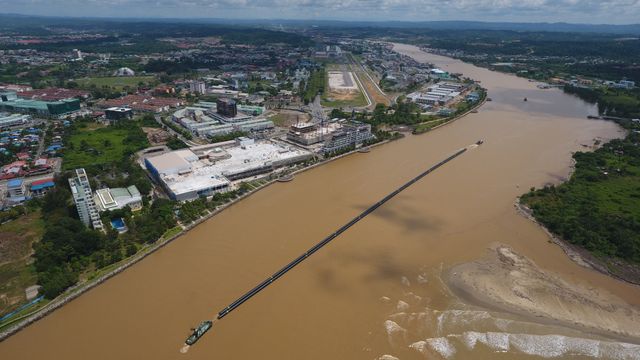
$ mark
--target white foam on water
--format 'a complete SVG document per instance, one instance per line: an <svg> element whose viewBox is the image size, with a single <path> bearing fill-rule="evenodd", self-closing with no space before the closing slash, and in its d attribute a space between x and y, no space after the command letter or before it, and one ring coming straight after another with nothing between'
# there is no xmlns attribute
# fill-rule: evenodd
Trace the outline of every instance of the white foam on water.
<svg viewBox="0 0 640 360"><path fill-rule="evenodd" d="M397 302L396 309L397 311L402 312L403 312L409 309L410 305L407 302L400 300Z"/></svg>
<svg viewBox="0 0 640 360"><path fill-rule="evenodd" d="M395 322L390 320L386 320L384 324L385 325L385 329L388 335L394 335L399 332L403 333L407 331Z"/></svg>
<svg viewBox="0 0 640 360"><path fill-rule="evenodd" d="M447 338L442 337L438 338L431 338L426 340L427 344L435 351L443 357L447 359L451 358L456 353L456 349L450 342Z"/></svg>
<svg viewBox="0 0 640 360"><path fill-rule="evenodd" d="M409 345L409 348L413 349L421 353L426 356L427 356L427 348L428 350L427 342L425 341L419 341Z"/></svg>
<svg viewBox="0 0 640 360"><path fill-rule="evenodd" d="M504 352L508 351L546 358L553 358L571 356L583 356L598 359L627 360L640 360L640 345L601 341L597 340L554 335L513 334L494 332L485 333L471 331L462 333L462 341L469 350L473 350L480 343L495 351Z"/></svg>
<svg viewBox="0 0 640 360"><path fill-rule="evenodd" d="M404 286L409 287L411 286L411 283L409 279L405 276L404 275L401 279L401 282Z"/></svg>
<svg viewBox="0 0 640 360"><path fill-rule="evenodd" d="M509 334L503 333L491 332L487 332L487 342L485 345L489 346L493 350L501 352L506 352L510 350L509 341Z"/></svg>
<svg viewBox="0 0 640 360"><path fill-rule="evenodd" d="M488 342L486 333L482 333L470 331L471 332L464 332L462 335L462 340L463 342L469 350L473 350L478 342L485 344L489 343Z"/></svg>
<svg viewBox="0 0 640 360"><path fill-rule="evenodd" d="M384 324L385 328L387 334L388 342L391 346L399 346L406 343L406 338L407 330L403 328L395 322L390 320L386 320Z"/></svg>
<svg viewBox="0 0 640 360"><path fill-rule="evenodd" d="M185 344L180 350L181 355L182 354L186 354L189 350L190 346Z"/></svg>
<svg viewBox="0 0 640 360"><path fill-rule="evenodd" d="M418 304L422 301L422 297L413 293L414 292L410 292L405 294L405 298L406 298L408 302L416 304Z"/></svg>
<svg viewBox="0 0 640 360"><path fill-rule="evenodd" d="M625 343L621 343L601 342L599 347L600 353L602 358L617 360L636 360L640 359L640 345L637 345Z"/></svg>
<svg viewBox="0 0 640 360"><path fill-rule="evenodd" d="M565 337L557 335L540 335L518 334L509 334L509 341L512 346L519 351L526 354L539 356L547 358L554 357L558 357L567 354L567 348L565 344Z"/></svg>
<svg viewBox="0 0 640 360"><path fill-rule="evenodd" d="M398 360L400 359L396 357L391 355L386 354L377 358L377 360Z"/></svg>
<svg viewBox="0 0 640 360"><path fill-rule="evenodd" d="M484 331L497 329L495 323L495 319L492 315L485 311L455 310L447 310L439 314L437 318L438 319L437 328L438 334L442 335L448 333L455 333L460 331L460 329L466 329L473 328L477 330Z"/></svg>
<svg viewBox="0 0 640 360"><path fill-rule="evenodd" d="M417 276L417 282L420 284L424 284L428 283L428 278L426 273L424 273Z"/></svg>

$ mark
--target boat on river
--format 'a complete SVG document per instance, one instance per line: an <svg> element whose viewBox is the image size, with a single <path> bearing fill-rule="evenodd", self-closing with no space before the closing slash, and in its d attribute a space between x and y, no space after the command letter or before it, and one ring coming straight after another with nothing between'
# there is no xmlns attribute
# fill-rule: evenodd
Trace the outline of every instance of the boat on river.
<svg viewBox="0 0 640 360"><path fill-rule="evenodd" d="M197 328L193 329L193 333L186 339L185 344L189 345L190 346L194 344L212 327L213 323L212 321L208 320L206 320L201 323Z"/></svg>

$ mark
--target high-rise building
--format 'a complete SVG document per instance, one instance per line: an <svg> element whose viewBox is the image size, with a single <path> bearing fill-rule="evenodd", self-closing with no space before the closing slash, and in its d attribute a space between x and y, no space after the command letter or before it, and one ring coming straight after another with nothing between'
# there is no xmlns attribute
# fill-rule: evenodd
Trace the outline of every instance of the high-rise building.
<svg viewBox="0 0 640 360"><path fill-rule="evenodd" d="M73 197L78 213L80 219L86 226L90 226L98 230L103 229L103 224L100 218L98 210L94 201L91 188L88 177L84 169L75 169L76 177L69 178L69 182Z"/></svg>
<svg viewBox="0 0 640 360"><path fill-rule="evenodd" d="M237 115L237 107L236 103L233 99L225 98L219 98L216 103L217 109L217 113L225 116L233 118Z"/></svg>
<svg viewBox="0 0 640 360"><path fill-rule="evenodd" d="M189 83L191 93L205 94L206 92L206 86L205 82L201 81L193 81Z"/></svg>

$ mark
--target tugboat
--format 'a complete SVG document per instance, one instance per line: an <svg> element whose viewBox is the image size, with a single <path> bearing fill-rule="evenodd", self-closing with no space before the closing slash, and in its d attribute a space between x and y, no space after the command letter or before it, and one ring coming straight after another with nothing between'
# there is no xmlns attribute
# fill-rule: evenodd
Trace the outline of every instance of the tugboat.
<svg viewBox="0 0 640 360"><path fill-rule="evenodd" d="M206 320L201 323L196 329L192 329L193 333L186 339L185 344L189 345L190 346L196 343L199 339L201 337L212 327L213 322L209 320Z"/></svg>
<svg viewBox="0 0 640 360"><path fill-rule="evenodd" d="M482 145L484 142L485 141L481 139L477 141L476 144L477 145Z"/></svg>

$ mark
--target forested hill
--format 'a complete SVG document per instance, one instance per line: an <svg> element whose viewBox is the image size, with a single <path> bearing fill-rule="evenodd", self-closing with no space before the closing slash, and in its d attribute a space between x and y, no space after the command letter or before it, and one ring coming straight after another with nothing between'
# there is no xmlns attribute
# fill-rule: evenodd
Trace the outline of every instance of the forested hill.
<svg viewBox="0 0 640 360"><path fill-rule="evenodd" d="M97 18L34 17L0 14L0 33L22 35L35 35L40 36L65 34L70 31L97 33L109 36L108 38L93 40L90 44L113 41L114 38L121 40L130 38L152 40L168 36L181 37L201 37L216 36L221 38L225 43L255 45L260 44L283 43L294 46L309 46L314 43L306 36L287 32L271 30L255 25L246 24L226 25L175 19L176 20ZM51 45L28 44L30 48L46 47ZM78 43L69 45L78 46ZM63 42L56 45L64 45Z"/></svg>

